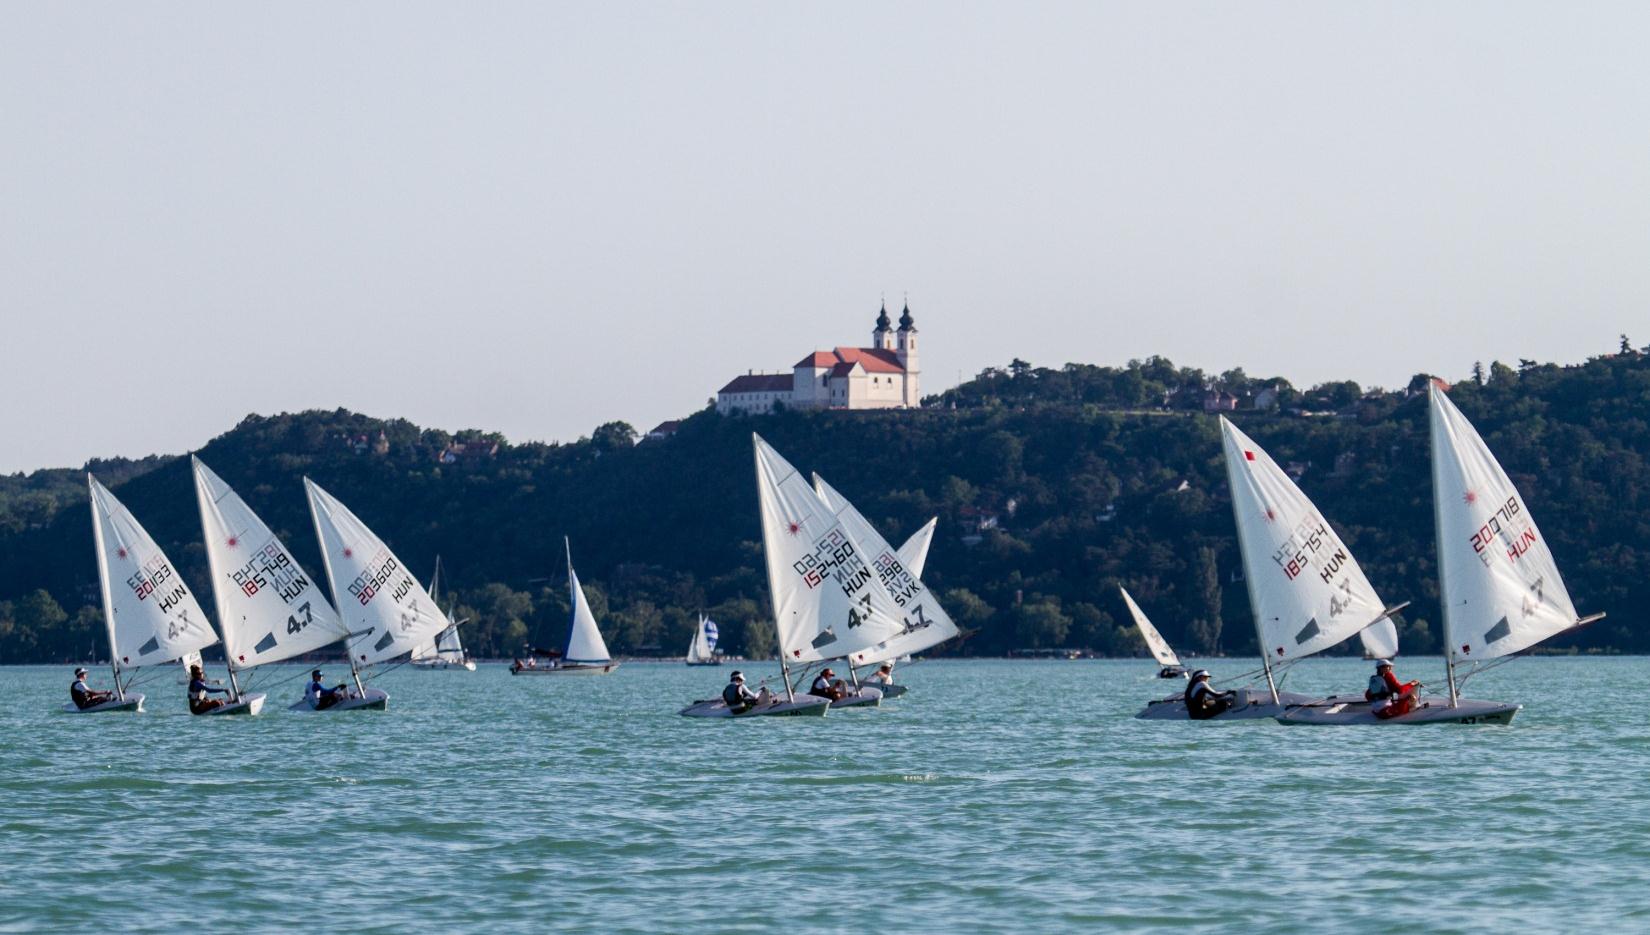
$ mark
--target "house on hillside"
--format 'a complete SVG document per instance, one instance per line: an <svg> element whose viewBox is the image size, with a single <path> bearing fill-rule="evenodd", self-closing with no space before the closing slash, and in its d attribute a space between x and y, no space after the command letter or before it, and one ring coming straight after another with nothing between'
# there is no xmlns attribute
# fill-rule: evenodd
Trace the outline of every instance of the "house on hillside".
<svg viewBox="0 0 1650 935"><path fill-rule="evenodd" d="M717 393L716 408L720 414L771 412L779 404L792 408L847 409L917 408L920 404L920 372L917 348L917 329L907 303L896 331L884 305L876 319L870 347L840 347L810 354L794 364L789 372L767 373L751 371L730 381Z"/></svg>

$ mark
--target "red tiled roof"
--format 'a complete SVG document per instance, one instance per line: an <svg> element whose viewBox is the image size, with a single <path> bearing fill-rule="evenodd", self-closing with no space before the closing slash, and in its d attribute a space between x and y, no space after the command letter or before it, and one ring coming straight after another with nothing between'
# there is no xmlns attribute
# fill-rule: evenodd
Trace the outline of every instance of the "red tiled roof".
<svg viewBox="0 0 1650 935"><path fill-rule="evenodd" d="M722 388L718 393L784 392L789 393L793 388L793 376L789 374L747 374L735 378Z"/></svg>
<svg viewBox="0 0 1650 935"><path fill-rule="evenodd" d="M847 376L853 371L855 364L846 362L838 362L830 369L830 376L835 377L842 377Z"/></svg>
<svg viewBox="0 0 1650 935"><path fill-rule="evenodd" d="M870 373L903 373L904 369L895 351L872 348L836 347L833 351L818 351L799 361L794 367L834 368L843 363L851 364L858 362Z"/></svg>

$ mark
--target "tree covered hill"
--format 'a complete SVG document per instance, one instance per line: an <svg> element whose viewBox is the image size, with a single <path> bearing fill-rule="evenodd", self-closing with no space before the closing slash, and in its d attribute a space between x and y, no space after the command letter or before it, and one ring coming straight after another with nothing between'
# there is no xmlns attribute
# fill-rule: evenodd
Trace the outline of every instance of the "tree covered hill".
<svg viewBox="0 0 1650 935"><path fill-rule="evenodd" d="M568 627L564 535L612 649L621 653L680 653L699 610L717 617L729 650L756 655L773 651L749 434L758 431L803 471L816 470L856 503L895 546L933 515L941 521L924 579L964 627L979 631L950 652L995 653L1030 647L1084 647L1111 654L1139 651L1115 588L1126 584L1175 646L1198 652L1253 653L1254 641L1221 460L1217 422L1203 405L1276 406L1227 413L1286 466L1342 533L1385 599L1414 601L1399 629L1406 652L1437 651L1439 640L1423 374L1403 390L1367 392L1352 383L1300 389L1233 371L1213 376L1156 358L1122 367L1038 368L1016 361L927 401L927 409L907 412L783 412L761 417L722 417L708 409L684 420L674 437L637 443L629 425L610 422L576 443L513 445L494 433L448 433L341 411L250 417L197 452L275 528L307 569L321 573L300 479L307 474L343 500L412 566L429 571L439 553L473 652L509 656L525 643L558 644ZM1650 594L1650 359L1624 343L1623 353L1574 366L1496 364L1455 386L1451 396L1480 429L1525 495L1583 613L1607 611L1610 618L1553 646L1628 651L1650 650L1643 609ZM59 661L105 655L83 473L42 471L0 479L0 662ZM89 464L150 530L210 609L205 557L187 457Z"/></svg>

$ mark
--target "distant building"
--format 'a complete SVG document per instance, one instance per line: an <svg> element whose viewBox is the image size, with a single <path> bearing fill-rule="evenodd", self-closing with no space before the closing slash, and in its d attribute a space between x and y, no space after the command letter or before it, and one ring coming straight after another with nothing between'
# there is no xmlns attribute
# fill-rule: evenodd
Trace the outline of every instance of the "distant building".
<svg viewBox="0 0 1650 935"><path fill-rule="evenodd" d="M758 373L753 371L733 379L718 392L716 407L721 414L772 412L776 404L803 409L849 409L914 408L920 405L920 378L916 326L907 304L895 330L884 305L876 320L870 347L839 347L826 351L817 351L794 364L789 373Z"/></svg>
<svg viewBox="0 0 1650 935"><path fill-rule="evenodd" d="M1212 390L1206 393L1203 400L1203 410L1207 413L1234 411L1238 408L1238 397L1230 392L1224 391L1217 392Z"/></svg>
<svg viewBox="0 0 1650 935"><path fill-rule="evenodd" d="M1279 404L1279 391L1277 385L1269 385L1253 395L1253 408L1260 411L1275 410Z"/></svg>
<svg viewBox="0 0 1650 935"><path fill-rule="evenodd" d="M659 441L673 436L678 430L681 424L680 420L668 420L657 425L643 436L643 441Z"/></svg>

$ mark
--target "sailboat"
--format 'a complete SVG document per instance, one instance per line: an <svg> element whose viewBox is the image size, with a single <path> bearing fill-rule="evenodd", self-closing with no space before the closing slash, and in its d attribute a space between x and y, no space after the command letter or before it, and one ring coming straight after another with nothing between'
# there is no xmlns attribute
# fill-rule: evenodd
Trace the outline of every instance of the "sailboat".
<svg viewBox="0 0 1650 935"><path fill-rule="evenodd" d="M457 630L462 621L453 620L451 624L428 643L421 644L412 650L410 664L415 669L428 671L457 669L474 672L477 667L475 662L466 655ZM441 565L438 555L428 590L432 600L439 605L439 589ZM449 601L448 618L452 619L452 607Z"/></svg>
<svg viewBox="0 0 1650 935"><path fill-rule="evenodd" d="M1283 713L1286 705L1302 705L1318 700L1311 696L1278 691L1278 670L1358 635L1368 656L1388 658L1397 653L1396 629L1389 617L1408 604L1385 606L1339 536L1290 477L1251 439L1222 416L1223 450L1245 575L1266 682L1266 689L1239 688L1232 707L1216 717L1221 720L1273 718ZM1151 719L1186 719L1188 715L1183 694L1151 702L1137 717Z"/></svg>
<svg viewBox="0 0 1650 935"><path fill-rule="evenodd" d="M566 642L561 652L545 666L512 666L511 673L521 675L608 675L620 665L611 658L571 561L570 543L564 536L564 542L567 552L567 566L572 617Z"/></svg>
<svg viewBox="0 0 1650 935"><path fill-rule="evenodd" d="M1375 718L1361 698L1331 699L1281 718L1287 723L1332 724L1510 723L1522 705L1460 698L1459 685L1473 675L1502 663L1549 638L1603 618L1603 614L1580 617L1558 571L1552 552L1511 480L1472 425L1435 383L1428 388L1435 529L1444 620L1447 697L1422 696L1409 713L1383 720Z"/></svg>
<svg viewBox="0 0 1650 935"><path fill-rule="evenodd" d="M362 685L361 668L409 654L414 647L431 640L451 623L414 576L379 537L337 499L306 477L304 483L331 591L347 634L347 652L353 685L348 698L324 709L312 708L305 699L293 704L293 711L384 710L389 696L383 690Z"/></svg>
<svg viewBox="0 0 1650 935"><path fill-rule="evenodd" d="M303 570L274 532L229 485L193 455L191 461L218 621L222 631L231 687L230 704L256 699L250 713L260 712L265 695L246 692L241 679L258 667L286 661L344 639L348 632L313 577Z"/></svg>
<svg viewBox="0 0 1650 935"><path fill-rule="evenodd" d="M1186 678L1187 672L1176 654L1125 588L1118 587L1127 608L1139 631L1142 638L1148 649L1160 665L1159 678Z"/></svg>
<svg viewBox="0 0 1650 935"><path fill-rule="evenodd" d="M685 658L688 666L718 666L722 664L720 657L714 652L718 636L717 624L701 613Z"/></svg>
<svg viewBox="0 0 1650 935"><path fill-rule="evenodd" d="M121 711L142 712L145 694L129 691L140 668L176 662L218 641L197 601L157 544L112 493L88 473L88 481L102 604L110 648L114 695L108 701L82 708L69 701L63 709L72 713Z"/></svg>
<svg viewBox="0 0 1650 935"><path fill-rule="evenodd" d="M899 609L874 572L870 555L797 471L755 433L753 440L766 566L780 652L784 694L767 694L762 702L737 715L719 698L693 703L679 712L686 717L721 717L775 715L824 715L830 703L826 698L797 693L790 681L790 665L845 657L883 642L903 632Z"/></svg>
<svg viewBox="0 0 1650 935"><path fill-rule="evenodd" d="M837 513L850 533L875 557L873 563L880 581L901 611L901 633L882 643L846 657L854 683L858 687L857 667L882 665L931 648L958 635L959 629L920 579L938 518L931 519L896 552L853 504L815 473L813 482L816 493L828 508ZM880 683L873 686L886 697L897 697L907 692L907 686Z"/></svg>

